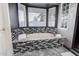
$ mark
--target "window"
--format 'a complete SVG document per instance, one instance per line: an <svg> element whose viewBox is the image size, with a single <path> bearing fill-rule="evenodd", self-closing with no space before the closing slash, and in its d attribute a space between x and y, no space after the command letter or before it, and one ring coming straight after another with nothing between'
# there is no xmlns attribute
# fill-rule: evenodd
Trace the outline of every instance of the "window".
<svg viewBox="0 0 79 59"><path fill-rule="evenodd" d="M34 8L28 7L28 18L29 26L37 27L42 26L46 26L46 9Z"/></svg>
<svg viewBox="0 0 79 59"><path fill-rule="evenodd" d="M42 8L38 8L28 7L28 19L26 19L26 15L27 17L26 13L26 9L25 5L19 4L18 5L18 13L19 23L19 27L27 27L27 24L29 28L30 27L46 27L46 23L47 23L47 26L50 27L55 27L56 23L55 25L56 21L55 23L56 19L56 7L49 8L48 17L48 24L46 21L47 19L46 20L47 16L46 18L47 14L47 10ZM27 22L28 20L28 23Z"/></svg>
<svg viewBox="0 0 79 59"><path fill-rule="evenodd" d="M26 27L26 9L24 5L20 4L18 4L18 13L19 23L19 27Z"/></svg>
<svg viewBox="0 0 79 59"><path fill-rule="evenodd" d="M48 20L48 26L51 27L55 27L55 23L56 17L56 7L52 7L54 8L49 8Z"/></svg>

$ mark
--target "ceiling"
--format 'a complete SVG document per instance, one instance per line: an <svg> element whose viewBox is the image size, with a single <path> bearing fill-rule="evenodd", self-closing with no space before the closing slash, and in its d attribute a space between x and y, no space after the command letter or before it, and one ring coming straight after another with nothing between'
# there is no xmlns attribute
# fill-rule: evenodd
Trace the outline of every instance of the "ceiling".
<svg viewBox="0 0 79 59"><path fill-rule="evenodd" d="M22 3L22 4L32 7L44 8L49 8L53 6L59 5L61 3Z"/></svg>

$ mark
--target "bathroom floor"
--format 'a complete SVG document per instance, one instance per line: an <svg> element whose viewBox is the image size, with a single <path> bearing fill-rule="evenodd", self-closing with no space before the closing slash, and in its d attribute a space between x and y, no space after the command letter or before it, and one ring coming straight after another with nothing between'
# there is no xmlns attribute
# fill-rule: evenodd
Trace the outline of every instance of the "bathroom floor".
<svg viewBox="0 0 79 59"><path fill-rule="evenodd" d="M14 55L17 56L75 56L75 55L65 48L63 47L58 47L60 48L56 48L48 49L50 48L46 49L35 50L31 52L26 51L25 53L18 53Z"/></svg>

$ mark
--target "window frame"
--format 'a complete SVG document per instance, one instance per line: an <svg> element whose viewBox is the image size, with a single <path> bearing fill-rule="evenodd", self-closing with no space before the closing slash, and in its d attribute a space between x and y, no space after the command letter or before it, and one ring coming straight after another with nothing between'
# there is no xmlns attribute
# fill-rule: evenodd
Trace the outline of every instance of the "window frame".
<svg viewBox="0 0 79 59"><path fill-rule="evenodd" d="M25 4L21 3L23 5L25 6L26 9L26 26L25 27L19 27L19 18L18 18L18 26L19 28L26 28L27 27L28 28L29 27L39 28L39 27L49 27L49 28L57 28L58 27L58 11L59 11L59 5L54 5L48 8L42 8L42 7L27 6L27 5L25 5ZM29 26L29 21L28 20L30 20L28 19L28 9L29 7L32 7L32 8L40 8L40 9L46 9L46 26ZM53 7L56 7L56 16L55 15L56 19L55 19L55 26L54 27L52 26L50 27L50 26L48 26L48 24L49 22L48 21L49 19L48 19L48 15L49 15L49 8L53 8ZM17 9L18 9L18 6L17 6ZM18 4L17 4L18 5Z"/></svg>

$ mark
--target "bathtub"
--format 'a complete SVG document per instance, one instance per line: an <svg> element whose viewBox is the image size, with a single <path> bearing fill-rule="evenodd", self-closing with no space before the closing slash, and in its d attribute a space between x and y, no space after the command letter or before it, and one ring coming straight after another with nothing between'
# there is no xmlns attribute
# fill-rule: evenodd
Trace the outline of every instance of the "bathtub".
<svg viewBox="0 0 79 59"><path fill-rule="evenodd" d="M60 34L56 34L56 35L52 33L34 33L30 34L26 35L28 34L22 34L18 36L18 40L15 40L21 42L33 40L43 40L46 39L44 40L48 39L52 39L52 40L57 38L61 38L61 35Z"/></svg>

